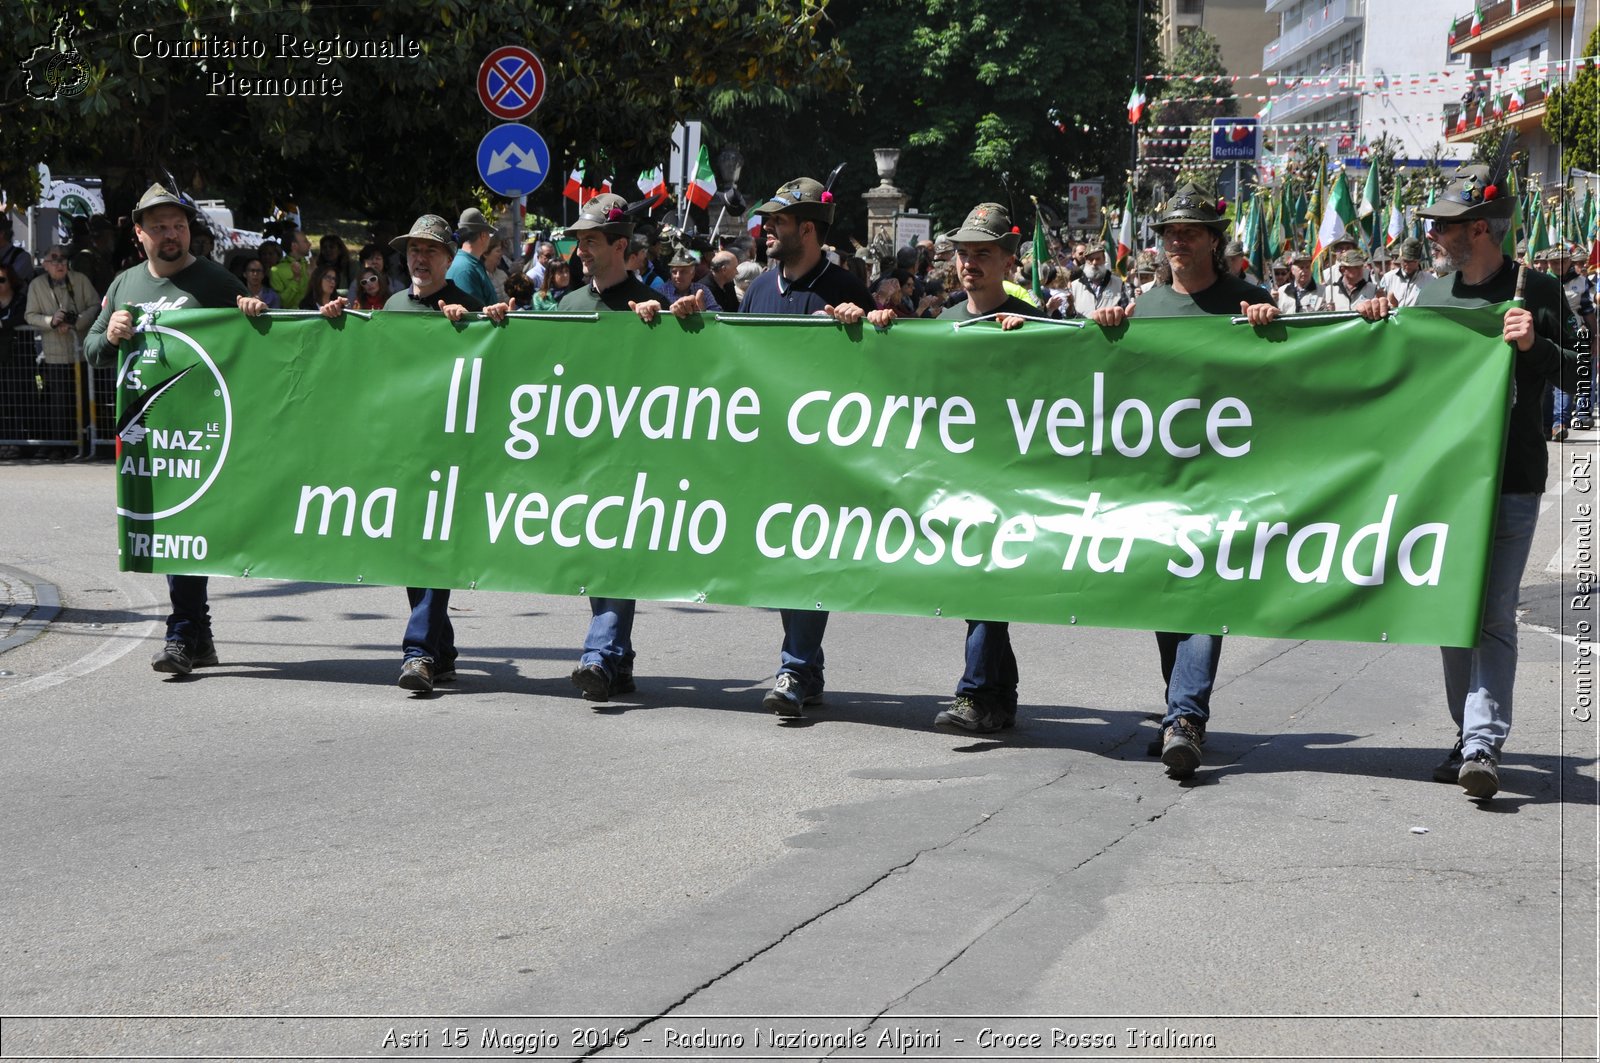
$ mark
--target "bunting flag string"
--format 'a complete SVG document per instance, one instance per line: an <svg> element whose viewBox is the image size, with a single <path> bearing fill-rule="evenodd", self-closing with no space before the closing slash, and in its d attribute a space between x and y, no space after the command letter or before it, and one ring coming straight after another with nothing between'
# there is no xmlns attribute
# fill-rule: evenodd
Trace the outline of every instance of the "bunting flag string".
<svg viewBox="0 0 1600 1063"><path fill-rule="evenodd" d="M1307 75L1286 75L1261 73L1228 75L1183 74L1158 72L1144 75L1146 81L1160 80L1178 82L1236 82L1248 80L1261 80L1272 86L1328 85L1336 82L1354 87L1372 87L1381 89L1398 84L1412 85L1449 80L1453 83L1490 79L1498 72L1502 74L1513 67L1500 66L1384 75L1323 74ZM1600 56L1585 56L1539 64L1517 65L1515 69L1550 75L1569 69L1600 67Z"/></svg>

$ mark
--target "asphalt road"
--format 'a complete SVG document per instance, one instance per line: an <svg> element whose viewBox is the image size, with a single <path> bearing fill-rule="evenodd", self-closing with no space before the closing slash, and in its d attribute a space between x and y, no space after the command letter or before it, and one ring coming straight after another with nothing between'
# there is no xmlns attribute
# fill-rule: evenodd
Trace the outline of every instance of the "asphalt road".
<svg viewBox="0 0 1600 1063"><path fill-rule="evenodd" d="M1147 754L1162 696L1153 637L1145 633L1031 626L1014 629L1023 676L1019 726L996 740L942 734L928 726L960 673L960 621L834 614L829 627L827 703L802 726L780 726L760 708L780 639L775 613L646 603L636 624L640 693L596 710L566 680L588 618L581 598L457 592L453 613L463 654L458 685L418 698L395 687L405 598L400 589L213 580L220 667L169 680L149 670L165 610L161 579L117 572L110 466L0 464L0 587L12 602L0 622L0 1058L141 1058L1200 1059L1592 1059L1596 1057L1597 727L1579 708L1595 615L1571 607L1575 553L1594 541L1572 517L1591 492L1573 474L1595 451L1593 436L1565 444L1528 570L1516 720L1497 799L1479 804L1428 776L1451 738L1436 649L1407 646L1228 638L1203 768L1193 783L1174 783Z"/></svg>

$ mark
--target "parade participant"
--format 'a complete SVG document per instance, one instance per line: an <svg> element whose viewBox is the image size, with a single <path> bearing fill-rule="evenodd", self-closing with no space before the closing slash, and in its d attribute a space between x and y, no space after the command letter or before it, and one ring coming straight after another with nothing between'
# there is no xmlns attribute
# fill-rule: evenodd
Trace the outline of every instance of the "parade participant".
<svg viewBox="0 0 1600 1063"><path fill-rule="evenodd" d="M137 321L123 306L132 304L146 313L159 309L236 307L251 318L266 312L266 303L249 295L243 283L219 264L190 254L190 224L197 218L194 206L156 183L146 190L132 212L135 234L147 259L121 272L111 283L85 342L85 357L92 366L113 364L120 345L134 338ZM172 613L167 617L164 649L152 658L151 667L159 673L187 675L195 668L218 664L211 628L207 576L173 575L167 577Z"/></svg>
<svg viewBox="0 0 1600 1063"><path fill-rule="evenodd" d="M720 307L716 295L706 283L695 279L699 262L690 248L681 242L674 241L668 264L669 280L664 284L659 300L668 304L698 291L703 293L703 303L713 309Z"/></svg>
<svg viewBox="0 0 1600 1063"><path fill-rule="evenodd" d="M1069 283L1070 296L1063 307L1068 316L1089 316L1093 310L1114 305L1126 305L1130 297L1122 279L1107 267L1107 255L1102 247L1096 246L1088 251L1082 266L1082 277Z"/></svg>
<svg viewBox="0 0 1600 1063"><path fill-rule="evenodd" d="M722 312L731 313L737 311L740 299L736 284L739 259L732 251L724 249L713 255L710 264L710 272L706 283L715 299L716 305Z"/></svg>
<svg viewBox="0 0 1600 1063"><path fill-rule="evenodd" d="M1323 295L1323 307L1330 311L1350 311L1356 309L1358 304L1379 295L1378 287L1366 276L1368 257L1358 249L1351 249L1340 254L1337 259L1339 278L1325 287Z"/></svg>
<svg viewBox="0 0 1600 1063"><path fill-rule="evenodd" d="M58 453L64 459L81 446L81 431L85 421L85 390L79 378L82 340L93 322L99 299L88 277L69 267L70 256L67 247L59 244L51 247L40 261L42 268L28 285L25 320L41 332L41 347L35 372L43 387L47 441L67 444Z"/></svg>
<svg viewBox="0 0 1600 1063"><path fill-rule="evenodd" d="M1249 266L1249 259L1241 240L1235 239L1228 242L1224 255L1228 272L1232 273L1235 277L1253 285L1260 285L1260 279L1251 272Z"/></svg>
<svg viewBox="0 0 1600 1063"><path fill-rule="evenodd" d="M1485 165L1462 166L1434 203L1418 212L1433 221L1429 237L1435 270L1441 278L1421 291L1417 306L1485 307L1513 302L1502 318L1503 339L1515 348L1513 401L1502 462L1494 537L1487 568L1484 612L1476 646L1442 648L1446 704L1456 730L1456 743L1432 773L1435 781L1459 784L1472 799L1491 798L1499 789L1498 763L1512 724L1514 684L1518 657L1516 606L1548 473L1547 445L1541 426L1540 398L1545 384L1572 389L1576 384L1582 359L1573 348L1578 329L1557 279L1515 262L1501 250L1517 204ZM1393 309L1387 296L1379 296L1362 313L1374 320Z"/></svg>
<svg viewBox="0 0 1600 1063"><path fill-rule="evenodd" d="M1285 257L1289 260L1292 278L1289 283L1279 288L1276 302L1280 311L1285 314L1320 312L1324 306L1322 298L1318 292L1311 268L1312 256L1304 252L1292 252Z"/></svg>
<svg viewBox="0 0 1600 1063"><path fill-rule="evenodd" d="M847 326L861 322L873 300L865 285L844 267L832 263L824 253L822 242L833 219L835 208L831 192L815 179L801 177L786 183L767 201L751 209L762 217L768 259L779 267L763 272L750 283L740 307L740 313L827 315ZM774 686L763 698L763 706L785 721L802 717L804 708L821 702L824 689L822 644L829 614L824 610L780 609L784 635L780 650L780 666ZM705 295L698 293L673 301L670 311L679 318L706 310Z"/></svg>
<svg viewBox="0 0 1600 1063"><path fill-rule="evenodd" d="M1402 307L1415 305L1422 290L1436 278L1434 273L1422 268L1423 249L1421 241L1413 237L1405 239L1400 246L1397 268L1386 274L1378 284L1379 290L1387 296L1390 307Z"/></svg>
<svg viewBox="0 0 1600 1063"><path fill-rule="evenodd" d="M499 301L495 288L484 261L494 237L494 230L479 209L470 207L461 212L455 232L460 245L448 270L448 280L483 306L491 305Z"/></svg>
<svg viewBox="0 0 1600 1063"><path fill-rule="evenodd" d="M587 275L587 283L564 296L556 307L560 312L633 311L647 321L654 320L661 306L656 292L629 271L627 262L634 246L635 225L626 212L627 202L616 194L602 193L588 200L567 232L577 237L577 253ZM631 599L590 597L592 617L579 662L569 677L585 699L598 702L636 691L632 631L637 603ZM650 248L646 239L643 250Z"/></svg>
<svg viewBox="0 0 1600 1063"><path fill-rule="evenodd" d="M503 303L486 306L447 279L453 245L449 223L439 215L427 214L418 217L408 233L393 240L391 245L404 257L412 285L390 296L383 305L383 311L416 312L440 311L453 322L460 322L468 313L481 311L493 321L501 322L514 305ZM436 684L455 681L458 652L448 611L451 591L447 588L406 587L411 612L402 639L402 663L397 685L417 693L430 693ZM324 317L337 318L349 304L342 295L319 308Z"/></svg>
<svg viewBox="0 0 1600 1063"><path fill-rule="evenodd" d="M1229 221L1220 215L1215 197L1193 184L1185 184L1167 201L1152 228L1157 232L1172 272L1171 284L1154 287L1135 304L1138 318L1242 314L1254 325L1266 324L1280 315L1266 291L1227 273L1220 251ZM1159 752L1170 776L1180 780L1192 776L1199 765L1222 646L1221 634L1156 632L1166 699ZM1134 309L1110 307L1094 311L1091 318L1104 328L1119 327L1134 314Z"/></svg>
<svg viewBox="0 0 1600 1063"><path fill-rule="evenodd" d="M972 210L961 227L945 235L954 243L965 301L944 309L939 320L957 322L995 315L1003 331L1023 326L1025 317L1044 316L1039 308L1007 294L1003 281L1015 264L1020 235L1013 228L1007 209L998 203L981 203ZM964 672L958 681L953 701L935 716L934 725L975 733L991 733L1014 726L1018 699L1019 671L1005 622L967 620ZM895 317L893 310L877 309L867 315L868 321L879 328L889 328Z"/></svg>

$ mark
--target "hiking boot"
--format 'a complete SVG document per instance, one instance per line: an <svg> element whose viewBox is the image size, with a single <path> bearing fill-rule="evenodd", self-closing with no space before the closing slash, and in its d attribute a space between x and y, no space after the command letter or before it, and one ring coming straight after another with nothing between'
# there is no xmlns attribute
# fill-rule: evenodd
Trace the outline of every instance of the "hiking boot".
<svg viewBox="0 0 1600 1063"><path fill-rule="evenodd" d="M1456 784L1459 780L1459 774L1463 763L1462 746L1462 739L1458 737L1453 747L1442 761L1433 769L1432 776L1434 781L1447 784Z"/></svg>
<svg viewBox="0 0 1600 1063"><path fill-rule="evenodd" d="M213 639L208 635L199 640L190 654L192 667L197 668L218 666L219 662Z"/></svg>
<svg viewBox="0 0 1600 1063"><path fill-rule="evenodd" d="M1186 779L1193 775L1201 761L1201 747L1204 741L1204 725L1191 722L1188 717L1179 717L1163 729L1162 738L1161 761L1166 766L1169 776L1175 779Z"/></svg>
<svg viewBox="0 0 1600 1063"><path fill-rule="evenodd" d="M404 659L397 684L403 689L416 692L427 693L433 691L435 683L432 660L421 657Z"/></svg>
<svg viewBox="0 0 1600 1063"><path fill-rule="evenodd" d="M187 644L181 638L170 638L165 641L164 649L152 657L151 666L154 671L167 674L182 675L189 675L197 663L195 654L191 652ZM216 664L216 659L214 648L211 648L209 663Z"/></svg>
<svg viewBox="0 0 1600 1063"><path fill-rule="evenodd" d="M781 718L796 719L803 717L803 707L821 703L822 691L820 684L814 691L808 691L800 677L793 673L785 672L778 675L773 688L763 697L763 707Z"/></svg>
<svg viewBox="0 0 1600 1063"><path fill-rule="evenodd" d="M1497 763L1495 757L1486 750L1481 750L1461 763L1457 780L1468 796L1474 799L1486 799L1495 795L1499 788Z"/></svg>
<svg viewBox="0 0 1600 1063"><path fill-rule="evenodd" d="M457 672L453 663L448 665L435 665L432 673L433 683L438 684L453 683L457 677Z"/></svg>
<svg viewBox="0 0 1600 1063"><path fill-rule="evenodd" d="M1014 707L1004 707L987 698L957 695L948 706L937 714L934 721L935 727L947 727L979 734L993 733L1014 726L1016 711Z"/></svg>

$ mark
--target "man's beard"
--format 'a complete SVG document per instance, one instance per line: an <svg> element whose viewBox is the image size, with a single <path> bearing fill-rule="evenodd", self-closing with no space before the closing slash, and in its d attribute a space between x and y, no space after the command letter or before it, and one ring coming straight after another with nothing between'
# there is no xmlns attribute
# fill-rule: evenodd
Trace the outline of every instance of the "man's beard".
<svg viewBox="0 0 1600 1063"><path fill-rule="evenodd" d="M163 243L158 247L157 256L161 260L169 262L181 261L187 251L178 243Z"/></svg>
<svg viewBox="0 0 1600 1063"><path fill-rule="evenodd" d="M1433 253L1432 263L1434 271L1441 276L1461 271L1471 256L1464 254L1458 257L1453 255L1441 246L1436 246Z"/></svg>

